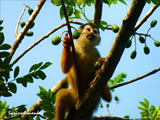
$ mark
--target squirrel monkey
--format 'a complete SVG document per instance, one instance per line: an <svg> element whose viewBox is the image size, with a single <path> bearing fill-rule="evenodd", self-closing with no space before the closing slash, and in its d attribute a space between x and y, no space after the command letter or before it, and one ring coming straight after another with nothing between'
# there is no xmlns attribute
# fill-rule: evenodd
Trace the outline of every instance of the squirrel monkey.
<svg viewBox="0 0 160 120"><path fill-rule="evenodd" d="M79 71L78 73L74 67L74 61L72 51L71 43L67 33L64 38L63 43L64 48L63 49L61 59L61 64L62 72L67 74L67 79L70 86L70 88L68 89L60 89L57 94L56 99L56 120L65 120L65 116L66 112L68 112L74 107L77 100L81 98L85 93L88 87L89 87L97 73L95 69L95 65L96 61L100 61L101 62L105 60L102 57L101 59L98 50L94 47L99 44L101 39L98 27L94 24L90 23L86 23L88 24L84 24L77 30L80 32L80 36L76 41L74 44L75 48L76 62L77 68L78 66ZM109 102L111 101L111 94L108 86L107 84L104 90L103 89L102 98L105 100ZM78 75L79 85L80 88L78 88L77 74L79 74ZM81 96L78 95L78 91L79 93Z"/></svg>

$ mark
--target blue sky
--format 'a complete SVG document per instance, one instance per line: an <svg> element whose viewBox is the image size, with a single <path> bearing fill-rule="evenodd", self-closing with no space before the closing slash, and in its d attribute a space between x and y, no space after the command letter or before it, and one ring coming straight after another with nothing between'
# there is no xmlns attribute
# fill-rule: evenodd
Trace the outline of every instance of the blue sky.
<svg viewBox="0 0 160 120"><path fill-rule="evenodd" d="M35 63L44 62L48 61L54 63L50 67L45 70L47 77L44 81L40 80L34 80L34 84L28 84L26 88L18 84L18 88L17 93L10 97L6 98L2 97L1 99L2 101L6 100L10 107L16 106L22 104L26 104L28 109L33 104L39 99L36 94L39 92L39 85L43 86L44 88L48 89L55 85L59 80L63 79L65 75L61 71L60 64L60 60L62 49L62 43L57 46L52 46L51 41L52 37L59 35L68 28L65 27L59 30L43 41L39 45L34 48L21 59L14 67L20 66L20 75L22 76L28 72L30 67ZM122 117L122 116L127 114L134 118L140 117L139 112L141 111L137 109L140 100L141 102L146 97L150 102L150 103L156 106L160 105L160 98L159 94L160 88L159 86L160 82L160 72L132 84L128 85L116 89L112 96L116 95L120 98L120 102L117 106L113 114L112 112L115 107L115 101L113 100L110 105L111 114ZM130 59L130 54L134 49L134 44L130 49L126 49L114 73L112 78L124 71L127 75L126 81L135 78L153 70L160 67L160 48L154 47L153 40L147 38L147 44L150 48L150 55L144 55L143 50L144 45L140 44L137 40L137 56L135 60ZM35 20L35 25L33 29L34 35L33 37L25 37L13 58L13 60L26 49L32 44L38 40L50 31L66 21L60 19L59 12L59 8L52 5L49 0L44 4L44 5L39 14ZM3 31L5 35L5 42L12 45L15 40L15 28L25 3L32 8L35 8L39 1L37 0L21 0L23 1L15 0L0 0L0 19L4 20L3 24L4 28ZM103 15L102 20L106 20L108 24L116 24L120 26L122 21L126 14L132 0L126 0L128 7L120 3L117 5L112 5L110 8L106 5L104 5L103 10ZM116 34L109 30L104 32L101 31L101 35L102 39L101 44L97 47L103 57L107 55L113 43ZM148 20L144 24L144 25L137 31L141 33L146 32L150 25L151 19L157 19L158 23L156 27L150 31L150 34L156 39L160 41L160 25L159 27L160 19L160 8L158 8ZM152 6L152 4L150 5L146 4L141 16L140 15L140 19L145 15ZM86 9L86 13L89 18L92 18L93 14L93 7ZM95 114L96 115L106 115L106 113L103 109L99 108ZM27 10L21 20L26 21L29 17ZM73 26L78 27L77 24ZM13 78L11 74L11 76L11 81ZM19 27L19 32L21 30ZM106 102L101 102L104 104Z"/></svg>

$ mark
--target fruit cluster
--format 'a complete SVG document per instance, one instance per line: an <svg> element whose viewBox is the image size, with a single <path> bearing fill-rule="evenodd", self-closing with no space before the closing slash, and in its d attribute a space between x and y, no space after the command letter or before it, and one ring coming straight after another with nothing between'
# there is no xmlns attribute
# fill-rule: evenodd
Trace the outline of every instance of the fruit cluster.
<svg viewBox="0 0 160 120"><path fill-rule="evenodd" d="M150 50L146 43L146 41L147 37L152 38L150 39L154 40L154 44L156 47L160 47L160 42L159 41L154 39L155 38L150 37L152 36L148 34L151 28L155 27L157 23L157 20L152 20L150 24L150 26L146 34L140 33L134 33L131 38L132 39L129 39L126 45L126 48L129 48L132 44L132 40L134 37L135 43L135 48L132 52L130 56L131 59L135 59L137 54L136 47L136 39L135 35L139 35L139 37L138 38L140 43L144 44L144 46L143 50L146 55L148 55L150 52Z"/></svg>
<svg viewBox="0 0 160 120"><path fill-rule="evenodd" d="M54 36L56 37L52 38L51 43L54 45L58 45L61 41L61 37L59 36ZM72 34L73 39L78 39L80 35L81 34L77 31L74 31L73 36ZM61 36L62 36L62 35L61 34Z"/></svg>
<svg viewBox="0 0 160 120"><path fill-rule="evenodd" d="M26 36L33 36L33 31L30 30L30 32L29 30L26 34ZM28 8L28 13L30 16L33 12L33 9L32 8ZM22 28L27 24L23 21L22 20L20 24L21 28ZM34 27L35 23L33 22L32 22L29 27L31 29Z"/></svg>

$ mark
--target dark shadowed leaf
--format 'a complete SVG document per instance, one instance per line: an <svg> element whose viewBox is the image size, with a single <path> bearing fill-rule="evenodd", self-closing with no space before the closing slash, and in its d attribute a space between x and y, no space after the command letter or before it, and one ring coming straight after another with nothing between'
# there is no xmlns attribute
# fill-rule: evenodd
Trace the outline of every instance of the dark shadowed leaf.
<svg viewBox="0 0 160 120"><path fill-rule="evenodd" d="M37 76L41 79L44 80L46 77L45 73L42 71L40 70L36 72Z"/></svg>
<svg viewBox="0 0 160 120"><path fill-rule="evenodd" d="M17 87L15 83L8 83L9 90L13 93L16 93L17 89Z"/></svg>
<svg viewBox="0 0 160 120"><path fill-rule="evenodd" d="M0 46L0 50L7 50L11 48L12 47L8 44L3 44Z"/></svg>
<svg viewBox="0 0 160 120"><path fill-rule="evenodd" d="M46 68L50 66L51 65L53 64L49 62L46 62L45 64L40 67L41 70Z"/></svg>
<svg viewBox="0 0 160 120"><path fill-rule="evenodd" d="M18 76L20 68L19 70L19 66L17 66L14 71L14 78L16 78Z"/></svg>

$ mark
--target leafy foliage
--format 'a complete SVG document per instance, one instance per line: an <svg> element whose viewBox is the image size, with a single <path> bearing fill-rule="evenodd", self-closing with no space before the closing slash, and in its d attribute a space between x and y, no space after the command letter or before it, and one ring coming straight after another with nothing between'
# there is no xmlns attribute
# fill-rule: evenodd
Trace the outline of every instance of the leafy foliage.
<svg viewBox="0 0 160 120"><path fill-rule="evenodd" d="M126 5L128 4L124 1L126 0L103 0L103 1L106 5L107 3L109 7L110 6L113 4L118 4L118 1Z"/></svg>
<svg viewBox="0 0 160 120"><path fill-rule="evenodd" d="M70 20L71 19L82 19L82 15L87 22L91 22L91 20L86 17L85 12L85 6L92 6L90 5L94 3L94 0L64 0L65 5L66 3L66 8L67 14ZM56 6L59 6L60 8L60 18L62 19L64 18L64 14L61 2L61 0L51 0L51 3Z"/></svg>
<svg viewBox="0 0 160 120"><path fill-rule="evenodd" d="M160 119L160 104L156 109L155 106L151 104L152 105L149 105L149 101L148 100L144 98L144 102L142 101L138 102L142 105L137 108L143 111L141 112L140 112L142 120L143 119L156 120Z"/></svg>
<svg viewBox="0 0 160 120"><path fill-rule="evenodd" d="M9 107L10 106L6 104L6 101L2 102L1 100L0 102L0 118L4 118L6 115Z"/></svg>
<svg viewBox="0 0 160 120"><path fill-rule="evenodd" d="M151 2L156 5L160 5L160 1L158 0L146 0L146 2L150 4Z"/></svg>
<svg viewBox="0 0 160 120"><path fill-rule="evenodd" d="M19 67L16 67L14 73L16 74L14 74L16 82L23 85L24 87L28 87L27 86L28 81L29 83L33 83L34 78L35 79L39 79L44 80L46 77L46 75L42 70L50 66L52 63L48 62L47 61L44 65L43 62L40 62L40 63L32 65L30 68L29 73L21 77L17 77L19 73Z"/></svg>
<svg viewBox="0 0 160 120"><path fill-rule="evenodd" d="M43 115L48 118L50 119L54 118L55 114L55 101L56 95L53 95L51 90L50 89L47 91L41 86L39 86L40 90L40 93L36 94L41 98L40 105L41 103L41 109L45 111Z"/></svg>
<svg viewBox="0 0 160 120"><path fill-rule="evenodd" d="M126 73L121 73L117 75L114 79L110 79L108 83L110 87L117 85L123 82L124 82L124 80L126 77L127 76Z"/></svg>
<svg viewBox="0 0 160 120"><path fill-rule="evenodd" d="M27 110L25 106L27 105L20 105L15 107L9 108L9 105L6 104L6 101L2 102L1 100L0 102L0 118L5 118L10 117L11 118L15 116L18 116L17 112L18 113L22 113ZM12 120L17 120L17 118L16 118Z"/></svg>

